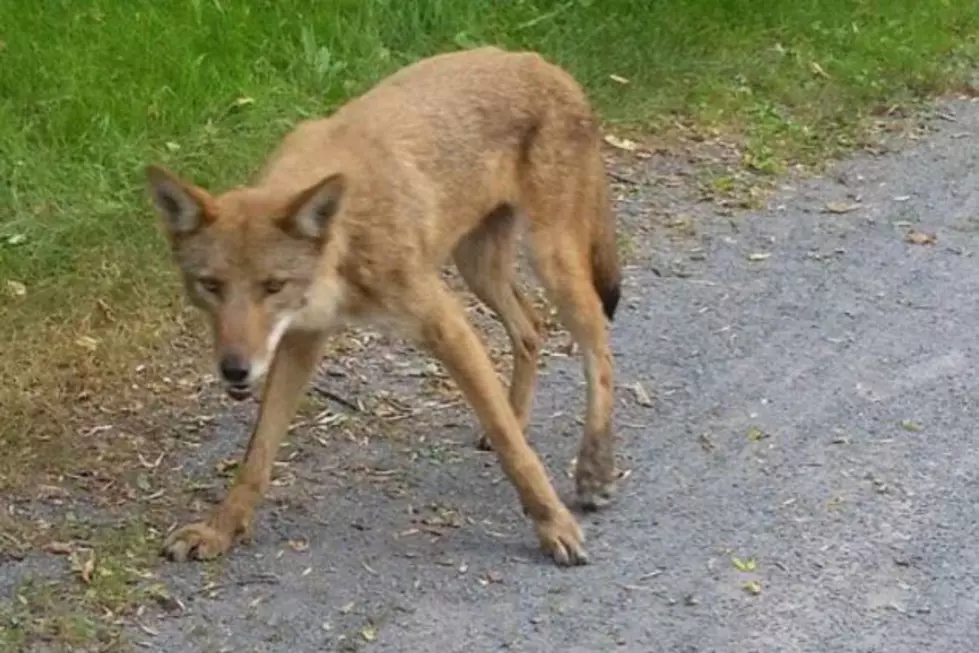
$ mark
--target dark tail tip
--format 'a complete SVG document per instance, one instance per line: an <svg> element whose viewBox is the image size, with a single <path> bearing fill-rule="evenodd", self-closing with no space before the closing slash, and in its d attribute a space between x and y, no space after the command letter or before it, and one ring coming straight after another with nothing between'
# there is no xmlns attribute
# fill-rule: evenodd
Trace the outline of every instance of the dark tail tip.
<svg viewBox="0 0 979 653"><path fill-rule="evenodd" d="M613 320L615 312L621 297L621 291L620 284L617 284L603 289L599 289L598 292L603 308L605 314L609 321Z"/></svg>

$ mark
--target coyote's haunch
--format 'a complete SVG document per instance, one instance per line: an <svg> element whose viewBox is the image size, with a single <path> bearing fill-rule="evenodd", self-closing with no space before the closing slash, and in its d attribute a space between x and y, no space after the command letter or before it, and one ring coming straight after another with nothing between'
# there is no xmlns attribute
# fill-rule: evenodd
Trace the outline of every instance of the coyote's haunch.
<svg viewBox="0 0 979 653"><path fill-rule="evenodd" d="M149 193L162 221L189 298L211 318L219 373L231 397L244 398L265 379L259 417L234 486L206 522L188 525L171 534L163 548L172 559L209 558L227 551L237 536L249 533L254 511L268 487L276 452L320 357L323 340L351 323L386 325L421 344L446 367L476 413L483 429L482 445L493 449L535 525L543 548L560 564L584 564L583 531L556 493L540 461L523 436L533 398L543 322L515 282L516 228L526 225L537 274L582 351L587 387L587 413L576 473L577 491L583 505L595 508L611 500L617 475L611 427L613 372L607 330L620 296L620 274L597 120L582 89L570 75L531 52L510 53L490 47L430 57L401 70L327 118L302 123L284 139L253 183L213 195L157 165L147 168ZM450 256L472 291L500 317L513 344L514 364L508 400L486 351L457 300L440 279L439 270Z"/></svg>

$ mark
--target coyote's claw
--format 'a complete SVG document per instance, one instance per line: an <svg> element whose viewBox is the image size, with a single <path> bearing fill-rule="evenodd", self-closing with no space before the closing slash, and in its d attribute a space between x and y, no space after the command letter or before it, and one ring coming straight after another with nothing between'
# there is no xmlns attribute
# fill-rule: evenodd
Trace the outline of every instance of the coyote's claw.
<svg viewBox="0 0 979 653"><path fill-rule="evenodd" d="M173 532L164 543L162 553L172 560L178 562L182 562L193 559L206 560L217 557L224 553L231 547L232 541L231 536L218 530L203 521L185 526Z"/></svg>
<svg viewBox="0 0 979 653"><path fill-rule="evenodd" d="M575 566L587 564L588 556L583 546L584 538L581 528L568 510L562 507L561 511L555 514L551 519L537 524L537 529L542 549L551 555L556 564L563 566Z"/></svg>

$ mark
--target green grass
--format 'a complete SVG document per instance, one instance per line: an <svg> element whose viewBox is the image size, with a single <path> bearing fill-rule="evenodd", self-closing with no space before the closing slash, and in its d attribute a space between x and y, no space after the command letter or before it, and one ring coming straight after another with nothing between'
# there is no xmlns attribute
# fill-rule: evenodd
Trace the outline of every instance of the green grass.
<svg viewBox="0 0 979 653"><path fill-rule="evenodd" d="M111 527L90 528L77 525L62 527L63 535L72 534L71 540L83 541L87 544L61 559L68 573L67 577L54 580L28 577L7 596L0 597L0 650L11 653L35 649L29 645L45 642L52 646L43 650L96 650L109 652L131 650L122 634L119 619L130 615L142 605L168 596L165 586L150 570L158 558L158 542L148 525L137 519ZM91 566L87 579L83 579L82 571L88 562Z"/></svg>
<svg viewBox="0 0 979 653"><path fill-rule="evenodd" d="M169 426L158 396L186 392L187 361L199 357L207 339L187 340L186 310L142 188L143 167L159 161L210 187L240 183L295 120L328 112L387 73L426 54L483 44L537 49L566 67L586 85L606 121L653 132L669 130L677 116L744 138L745 164L763 172L778 172L787 160L817 161L857 143L865 118L881 107L910 103L947 90L964 88L978 64L979 0L506 0L37 0L0 0L0 380L0 493L65 482L64 471L101 469L101 477L123 478L123 470L141 469L136 453L153 460L155 437ZM104 614L125 614L139 599L151 539L140 526L97 546L99 566L92 584L65 592L48 585L23 588L15 602L0 606L0 648L19 650L31 637L57 642L65 648L115 640L119 632ZM131 417L144 422L97 437L91 427ZM714 180L717 192L736 192L734 181L722 176Z"/></svg>
<svg viewBox="0 0 979 653"><path fill-rule="evenodd" d="M296 119L325 113L399 66L437 51L488 43L537 49L571 70L588 87L605 118L655 130L669 124L674 114L740 130L747 139L752 164L771 171L784 156L817 157L850 143L859 117L881 103L902 102L950 88L965 79L976 62L979 3L972 0L567 0L417 0L127 0L0 0L0 318L1 376L6 379L0 405L33 405L49 394L58 405L81 387L76 360L84 359L85 379L108 373L170 334L179 296L155 222L142 195L142 169L150 161L164 162L209 187L239 183ZM0 444L6 429L41 428L38 413L7 410L33 421L0 420ZM78 336L90 336L106 346L96 350ZM628 85L611 80L611 74L628 78Z"/></svg>

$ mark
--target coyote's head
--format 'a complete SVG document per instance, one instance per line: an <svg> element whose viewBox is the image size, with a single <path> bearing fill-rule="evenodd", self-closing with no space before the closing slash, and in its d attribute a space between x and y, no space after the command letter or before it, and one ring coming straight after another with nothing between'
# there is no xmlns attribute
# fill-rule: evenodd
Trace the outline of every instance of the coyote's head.
<svg viewBox="0 0 979 653"><path fill-rule="evenodd" d="M333 174L292 197L275 197L253 188L238 188L215 196L158 166L147 167L148 191L170 242L174 260L182 273L189 300L209 316L213 329L217 367L229 395L243 400L266 374L280 339L293 326L311 300L314 282L326 273L324 251L330 240L331 222L341 206L345 185L342 174Z"/></svg>

